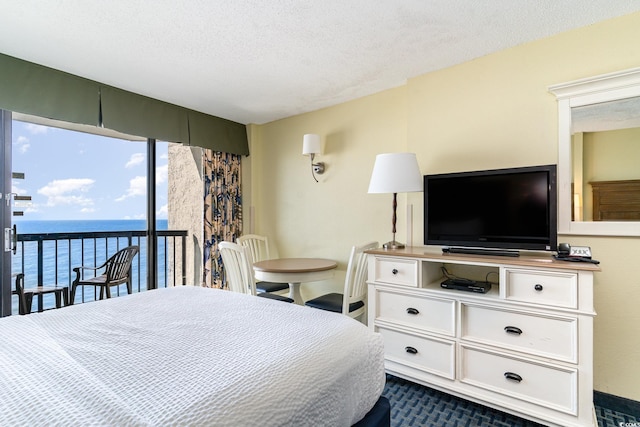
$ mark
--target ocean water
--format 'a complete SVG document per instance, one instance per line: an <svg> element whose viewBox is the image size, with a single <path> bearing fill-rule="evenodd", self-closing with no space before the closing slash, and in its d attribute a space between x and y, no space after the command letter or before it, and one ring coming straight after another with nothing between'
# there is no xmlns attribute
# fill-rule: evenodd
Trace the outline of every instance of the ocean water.
<svg viewBox="0 0 640 427"><path fill-rule="evenodd" d="M117 231L146 230L146 220L65 220L49 221L39 220L35 221L31 220L23 221L13 221L16 226L18 234L49 233L78 232ZM168 230L168 220L164 219L155 221L157 230Z"/></svg>
<svg viewBox="0 0 640 427"><path fill-rule="evenodd" d="M42 262L43 285L53 285L70 286L75 276L72 268L82 266L98 266L119 249L128 245L128 238L112 238L105 239L92 239L54 240L44 241L42 245L42 260L38 256L38 242L34 241L18 242L17 253L12 256L12 273L25 272L25 287L38 286L38 273L39 263ZM28 234L39 234L89 232L146 231L146 220L68 220L66 221L14 221L18 236ZM140 252L132 266L134 292L146 289L146 265L147 237L134 237L132 244L140 246ZM158 286L165 286L169 267L165 255L172 250L171 242L158 238ZM44 309L55 307L53 295L46 295L44 299ZM168 220L158 220L156 224L157 230L168 230ZM92 290L86 287L84 301L93 300L95 296ZM121 285L118 289L112 287L112 294L126 292L126 285ZM12 298L13 312L17 314L17 296ZM34 301L32 311L37 311L37 305ZM76 303L80 297L76 296Z"/></svg>

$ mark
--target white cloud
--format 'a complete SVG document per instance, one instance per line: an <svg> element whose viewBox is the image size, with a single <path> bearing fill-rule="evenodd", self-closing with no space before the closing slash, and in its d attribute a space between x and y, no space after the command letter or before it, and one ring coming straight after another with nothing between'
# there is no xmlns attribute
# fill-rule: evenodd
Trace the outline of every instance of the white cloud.
<svg viewBox="0 0 640 427"><path fill-rule="evenodd" d="M145 160L145 155L142 153L134 153L126 164L125 166L126 168L130 168L138 165L143 163Z"/></svg>
<svg viewBox="0 0 640 427"><path fill-rule="evenodd" d="M137 215L130 216L132 215L126 215L122 218L127 220L134 219L139 220L146 219L146 214L137 214Z"/></svg>
<svg viewBox="0 0 640 427"><path fill-rule="evenodd" d="M164 165L156 168L156 185L166 182L168 178L168 165Z"/></svg>
<svg viewBox="0 0 640 427"><path fill-rule="evenodd" d="M24 136L19 136L14 143L14 146L15 144L17 150L21 153L26 153L30 147L29 138L28 138Z"/></svg>
<svg viewBox="0 0 640 427"><path fill-rule="evenodd" d="M34 204L30 206L25 209L25 213L29 214L30 213L35 213L39 212L39 210L38 206Z"/></svg>
<svg viewBox="0 0 640 427"><path fill-rule="evenodd" d="M20 195L25 195L27 192L27 190L19 188L19 182L14 180L13 182L12 180L12 193L14 193Z"/></svg>
<svg viewBox="0 0 640 427"><path fill-rule="evenodd" d="M39 125L30 123L26 123L28 124L25 124L25 129L30 133L35 135L36 134L44 134L48 132L50 128L46 126Z"/></svg>
<svg viewBox="0 0 640 427"><path fill-rule="evenodd" d="M114 200L117 201L123 201L128 198L138 196L142 196L146 195L146 176L137 176L130 180L129 188L125 194Z"/></svg>
<svg viewBox="0 0 640 427"><path fill-rule="evenodd" d="M83 208L79 211L82 213L94 213L96 210L93 208Z"/></svg>
<svg viewBox="0 0 640 427"><path fill-rule="evenodd" d="M95 181L88 178L73 179L55 180L50 182L45 186L36 191L47 198L47 206L67 205L71 204L83 206L89 206L93 205L93 200L77 193L85 193L89 191Z"/></svg>
<svg viewBox="0 0 640 427"><path fill-rule="evenodd" d="M169 205L165 204L156 212L156 216L164 219L168 217L168 206Z"/></svg>

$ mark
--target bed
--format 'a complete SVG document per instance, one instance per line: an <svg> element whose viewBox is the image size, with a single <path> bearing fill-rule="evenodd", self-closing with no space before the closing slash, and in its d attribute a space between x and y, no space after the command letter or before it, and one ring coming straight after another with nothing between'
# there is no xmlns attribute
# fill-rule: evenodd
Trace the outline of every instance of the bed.
<svg viewBox="0 0 640 427"><path fill-rule="evenodd" d="M367 417L379 407L385 381L382 338L347 316L227 291L196 287L177 287L150 291L23 316L11 316L0 320L0 421L1 425L83 425L171 426L180 425L235 426L333 426L368 425Z"/></svg>

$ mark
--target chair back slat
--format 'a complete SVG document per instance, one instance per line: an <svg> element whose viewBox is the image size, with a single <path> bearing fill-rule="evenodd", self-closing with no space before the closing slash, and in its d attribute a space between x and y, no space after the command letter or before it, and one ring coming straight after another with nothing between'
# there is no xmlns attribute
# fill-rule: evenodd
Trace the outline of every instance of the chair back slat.
<svg viewBox="0 0 640 427"><path fill-rule="evenodd" d="M105 265L105 273L108 282L123 280L128 277L132 261L139 250L139 246L130 246L117 251L112 257L108 259Z"/></svg>
<svg viewBox="0 0 640 427"><path fill-rule="evenodd" d="M352 246L346 273L342 309L343 314L349 314L349 304L358 301L366 301L367 289L366 281L367 279L367 255L365 251L378 248L378 242L372 241L359 246Z"/></svg>
<svg viewBox="0 0 640 427"><path fill-rule="evenodd" d="M271 259L271 254L270 256L268 237L254 234L249 234L237 238L237 243L247 248L251 257L252 262L257 262L265 260Z"/></svg>
<svg viewBox="0 0 640 427"><path fill-rule="evenodd" d="M228 288L233 292L248 293L252 295L256 295L256 288L251 259L249 249L236 243L228 242L220 242L218 246L222 258L225 275Z"/></svg>

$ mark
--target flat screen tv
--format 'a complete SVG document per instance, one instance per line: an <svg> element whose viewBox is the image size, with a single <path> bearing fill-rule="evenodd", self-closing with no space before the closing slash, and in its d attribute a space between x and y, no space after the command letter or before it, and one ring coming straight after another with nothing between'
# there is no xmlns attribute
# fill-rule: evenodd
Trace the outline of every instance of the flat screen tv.
<svg viewBox="0 0 640 427"><path fill-rule="evenodd" d="M424 240L426 245L441 245L445 252L481 253L518 256L518 250L555 250L557 243L557 194L555 165L537 166L429 175L424 175Z"/></svg>

